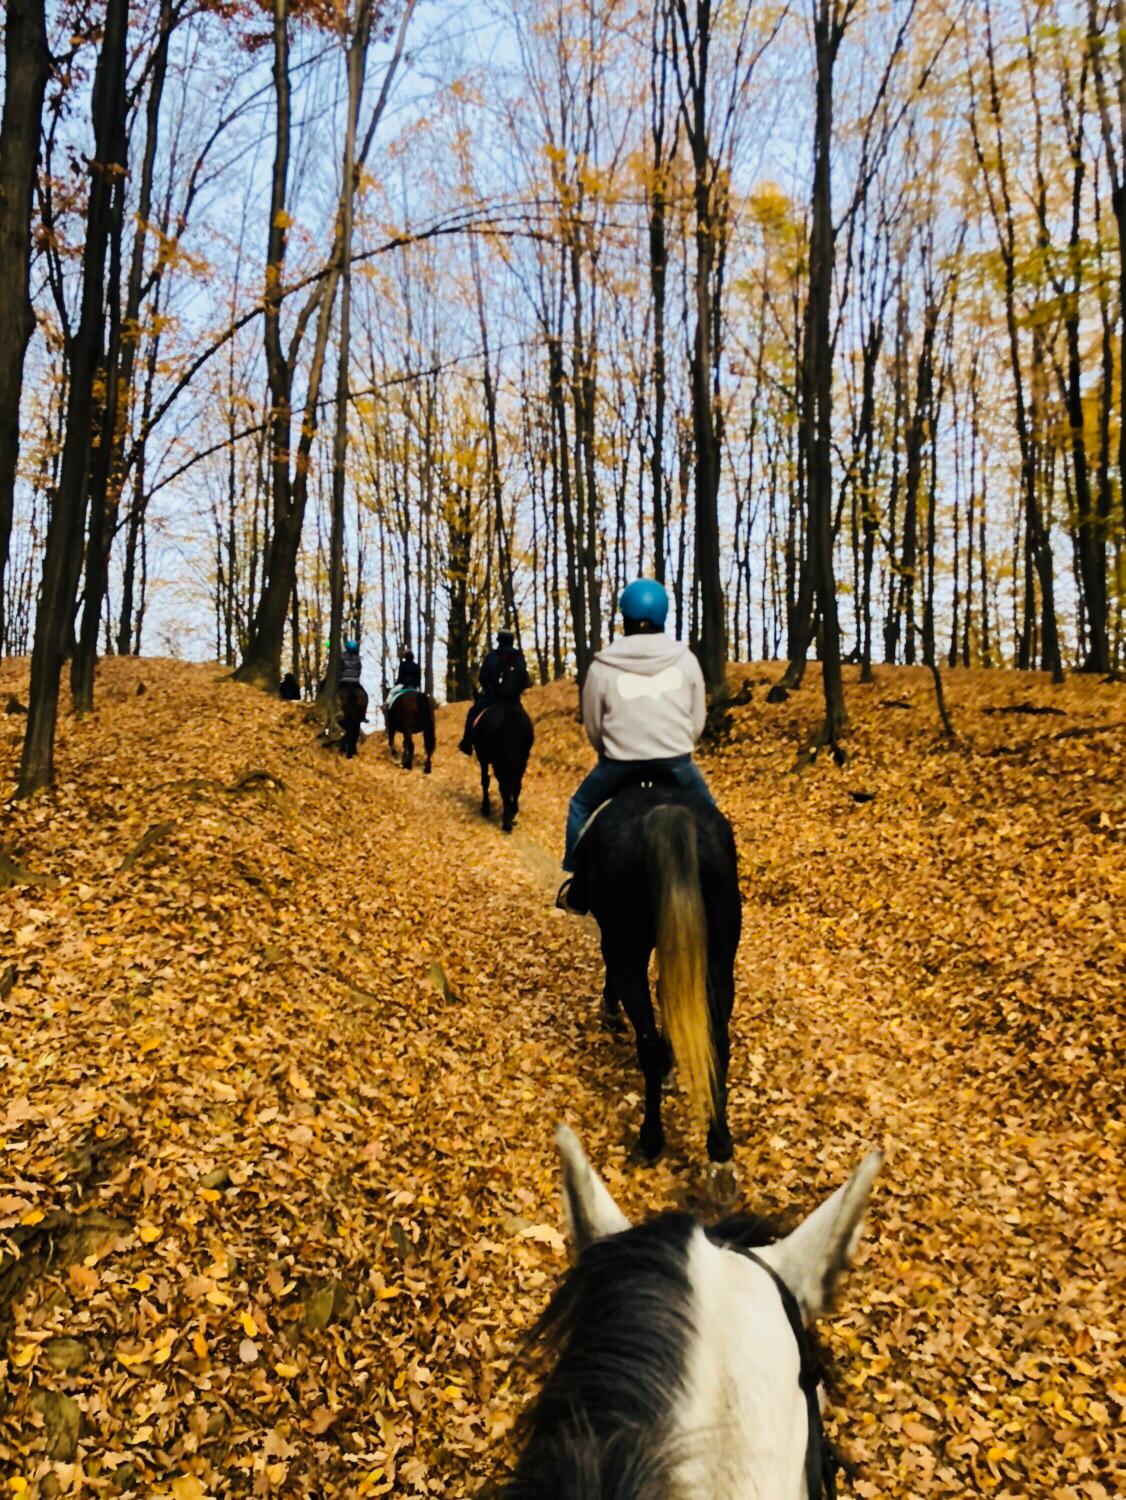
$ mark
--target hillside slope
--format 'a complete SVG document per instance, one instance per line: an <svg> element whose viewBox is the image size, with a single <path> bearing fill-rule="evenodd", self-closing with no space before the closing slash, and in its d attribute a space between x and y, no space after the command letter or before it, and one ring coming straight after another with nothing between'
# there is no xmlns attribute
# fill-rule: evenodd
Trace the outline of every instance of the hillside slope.
<svg viewBox="0 0 1126 1500"><path fill-rule="evenodd" d="M99 667L99 712L62 725L57 790L5 808L0 843L50 883L0 892L0 1330L8 1366L0 1404L0 1468L21 1494L286 1495L468 1494L499 1461L524 1385L508 1378L512 1354L563 1264L550 1125L570 1119L630 1213L697 1200L703 1175L678 1096L670 1100L668 1158L648 1173L627 1161L638 1118L633 1047L597 1027L601 972L594 928L550 909L565 798L588 761L568 683L528 695L539 738L514 837L480 822L475 772L454 750L462 710L442 711L435 776L403 775L374 736L351 764L319 749L305 712L229 682L216 669L117 659ZM861 1468L858 1495L1109 1496L1126 1491L1112 1420L1124 1396L1114 1332L1122 1289L1121 1059L1126 1038L1122 901L1126 893L1126 692L1120 686L957 671L946 682L959 744L942 743L927 673L884 669L870 688L849 681L853 761L792 774L796 750L817 719L816 677L784 706L765 705L766 668L755 666L729 741L702 761L738 838L746 911L733 1042L731 1120L748 1201L763 1209L807 1208L877 1140L889 1149L859 1264L826 1331L841 1360L835 1427ZM22 719L0 718L0 778L14 776ZM23 666L0 665L0 703L26 690Z"/></svg>

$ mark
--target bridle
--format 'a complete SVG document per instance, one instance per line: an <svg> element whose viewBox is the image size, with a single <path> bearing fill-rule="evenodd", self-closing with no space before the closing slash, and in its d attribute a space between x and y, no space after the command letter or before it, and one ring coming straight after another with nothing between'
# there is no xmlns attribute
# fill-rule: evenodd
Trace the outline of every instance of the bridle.
<svg viewBox="0 0 1126 1500"><path fill-rule="evenodd" d="M799 1385L806 1400L808 1437L805 1460L806 1500L834 1500L837 1494L836 1475L846 1467L825 1436L817 1391L825 1379L823 1369L803 1320L796 1298L781 1276L765 1261L748 1248L730 1245L768 1273L778 1290L787 1319L798 1347L800 1364Z"/></svg>

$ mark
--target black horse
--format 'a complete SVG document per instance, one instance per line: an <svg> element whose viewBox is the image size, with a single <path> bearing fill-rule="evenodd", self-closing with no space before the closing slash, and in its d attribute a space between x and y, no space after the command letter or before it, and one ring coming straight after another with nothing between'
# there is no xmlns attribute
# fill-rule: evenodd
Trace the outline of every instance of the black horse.
<svg viewBox="0 0 1126 1500"><path fill-rule="evenodd" d="M399 693L385 709L385 719L391 758L396 758L395 734L401 734L403 742L401 764L404 770L411 771L414 761L414 735L421 734L424 747L423 769L426 775L431 773L433 756L436 745L435 714L433 702L427 694L417 689L409 689Z"/></svg>
<svg viewBox="0 0 1126 1500"><path fill-rule="evenodd" d="M477 716L470 734L481 772L482 796L481 812L486 818L491 814L490 790L490 766L496 777L502 800L503 832L511 832L518 810L523 777L534 741L534 729L531 719L520 702L515 684L523 678L520 663L511 661L502 668L495 691L495 701Z"/></svg>
<svg viewBox="0 0 1126 1500"><path fill-rule="evenodd" d="M707 1123L707 1151L712 1162L729 1162L733 1149L726 1117L729 1023L734 1001L734 961L741 928L741 903L733 832L725 817L706 799L675 787L647 782L625 788L598 812L578 844L576 874L600 928L605 969L604 1018L611 1029L620 1029L619 1004L625 1009L636 1034L638 1060L645 1079L645 1113L639 1139L641 1155L655 1161L664 1147L661 1107L662 1082L676 1057L694 1115ZM658 990L665 1035L657 1028L647 970L654 948L658 959Z"/></svg>
<svg viewBox="0 0 1126 1500"><path fill-rule="evenodd" d="M342 750L347 758L355 757L362 722L366 718L368 706L368 695L359 683L346 682L339 686L339 710L343 731Z"/></svg>

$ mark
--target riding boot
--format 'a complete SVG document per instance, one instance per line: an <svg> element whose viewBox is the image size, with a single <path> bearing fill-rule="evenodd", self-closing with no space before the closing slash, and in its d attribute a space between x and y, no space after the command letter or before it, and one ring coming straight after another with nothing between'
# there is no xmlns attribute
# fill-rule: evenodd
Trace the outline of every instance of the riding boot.
<svg viewBox="0 0 1126 1500"><path fill-rule="evenodd" d="M558 909L572 912L579 915L589 914L589 900L581 876L570 876L560 886L555 902Z"/></svg>

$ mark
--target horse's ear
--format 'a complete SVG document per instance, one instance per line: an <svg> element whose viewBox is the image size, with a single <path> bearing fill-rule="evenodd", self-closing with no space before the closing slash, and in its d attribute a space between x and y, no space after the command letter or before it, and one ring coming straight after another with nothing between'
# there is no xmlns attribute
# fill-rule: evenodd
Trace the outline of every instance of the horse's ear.
<svg viewBox="0 0 1126 1500"><path fill-rule="evenodd" d="M568 1227L577 1254L596 1239L617 1233L631 1226L590 1164L577 1138L568 1126L561 1124L556 1129L556 1141L563 1164L563 1199Z"/></svg>
<svg viewBox="0 0 1126 1500"><path fill-rule="evenodd" d="M851 1257L859 1240L873 1179L883 1159L880 1151L872 1151L849 1179L815 1210L785 1239L761 1252L783 1279L798 1301L806 1318L816 1317L829 1302L836 1278Z"/></svg>

